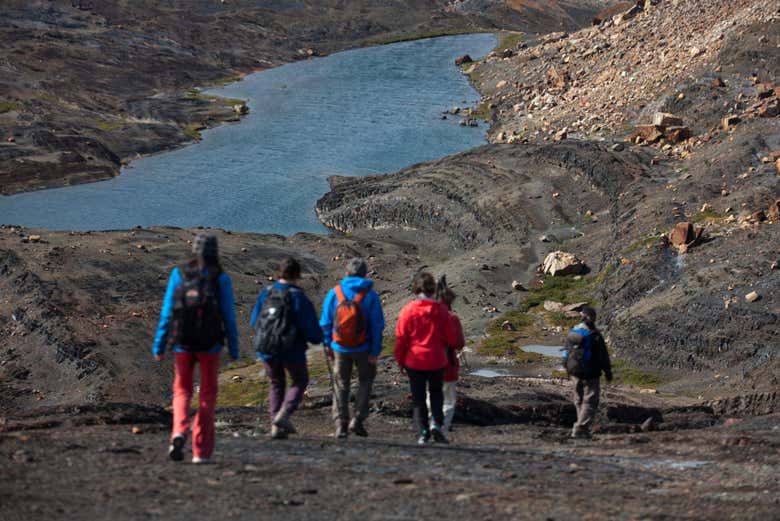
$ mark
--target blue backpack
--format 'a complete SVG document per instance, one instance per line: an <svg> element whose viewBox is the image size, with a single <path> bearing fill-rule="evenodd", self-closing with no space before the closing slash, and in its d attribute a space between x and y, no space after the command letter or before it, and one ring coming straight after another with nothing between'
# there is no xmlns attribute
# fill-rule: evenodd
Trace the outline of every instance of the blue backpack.
<svg viewBox="0 0 780 521"><path fill-rule="evenodd" d="M593 355L591 347L592 339L592 332L586 329L580 328L575 328L570 331L569 335L581 335L581 341L575 345L571 345L564 352L563 362L568 374L579 377L584 377L591 373Z"/></svg>

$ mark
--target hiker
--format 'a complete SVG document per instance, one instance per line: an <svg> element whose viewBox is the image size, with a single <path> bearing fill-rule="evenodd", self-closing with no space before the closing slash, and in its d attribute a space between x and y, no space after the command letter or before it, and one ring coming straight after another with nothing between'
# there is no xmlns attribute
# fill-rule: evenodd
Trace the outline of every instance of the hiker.
<svg viewBox="0 0 780 521"><path fill-rule="evenodd" d="M580 312L582 322L570 331L567 337L564 348L564 362L567 372L574 383L574 401L577 417L570 437L587 439L591 438L591 427L598 408L600 393L600 378L602 371L605 375L607 382L611 382L613 377L609 355L602 335L595 325L596 317L596 310L586 305Z"/></svg>
<svg viewBox="0 0 780 521"><path fill-rule="evenodd" d="M306 352L309 343L318 344L322 341L322 332L317 322L315 307L298 285L301 275L301 264L293 257L286 257L279 263L277 275L278 280L259 294L249 322L255 330L253 341L257 357L263 361L267 375L270 380L269 411L271 418L271 439L283 439L297 431L289 418L300 404L309 381ZM285 372L290 376L291 384L288 390Z"/></svg>
<svg viewBox="0 0 780 521"><path fill-rule="evenodd" d="M442 429L445 435L451 433L457 398L456 386L459 378L459 369L460 365L459 354L465 344L462 327L459 317L451 308L456 296L446 283L446 279L443 275L437 283L436 294L436 300L440 301L446 306L455 331L456 341L455 345L446 345L447 365L444 372L443 383L443 412L444 418ZM430 401L430 394L428 394L427 403L429 410L429 418L432 419Z"/></svg>
<svg viewBox="0 0 780 521"><path fill-rule="evenodd" d="M369 402L372 386L377 373L377 361L382 349L382 340L385 323L380 299L373 287L373 281L367 278L367 263L361 258L353 258L347 263L346 276L327 294L319 323L323 331L326 354L334 363L332 378L334 387L333 418L336 423L335 436L340 439L346 438L350 432L362 437L369 436L364 424L369 412ZM349 406L350 386L353 366L357 369L359 385L351 422L349 416Z"/></svg>
<svg viewBox="0 0 780 521"><path fill-rule="evenodd" d="M433 436L433 441L439 443L449 443L443 431L443 385L444 369L448 365L446 347L458 345L458 341L455 329L447 308L444 304L434 299L436 284L432 275L426 272L420 272L413 278L412 291L417 297L404 306L399 315L396 328L395 357L400 369L408 375L412 395L414 424L418 433L418 444L427 444ZM426 399L426 389L430 394L432 424L429 420Z"/></svg>
<svg viewBox="0 0 780 521"><path fill-rule="evenodd" d="M175 267L170 275L152 351L156 361L162 361L167 346L171 346L175 357L175 375L173 389L173 425L168 456L175 461L183 460L183 449L190 426L189 412L193 393L193 376L195 364L199 364L200 374L199 406L192 431L192 462L196 464L210 463L215 444L214 412L217 396L219 357L226 338L230 356L234 361L239 359L238 336L235 317L233 291L230 277L222 269L218 259L217 237L213 235L197 234L192 243L192 257L184 267Z"/></svg>

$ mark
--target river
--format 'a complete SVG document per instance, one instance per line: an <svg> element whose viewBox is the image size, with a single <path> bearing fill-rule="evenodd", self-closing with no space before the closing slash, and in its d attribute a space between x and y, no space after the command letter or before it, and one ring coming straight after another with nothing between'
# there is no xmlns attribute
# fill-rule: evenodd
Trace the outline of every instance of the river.
<svg viewBox="0 0 780 521"><path fill-rule="evenodd" d="M0 223L61 230L100 230L159 225L186 227L202 226L254 232L287 234L326 231L313 212L316 200L328 190L327 178L332 175L360 176L391 172L416 163L433 160L483 144L487 127L460 127L458 117L441 118L442 112L453 106L471 106L479 102L479 96L453 62L458 55L484 56L497 44L493 34L475 34L412 41L354 50L290 64L247 76L244 80L206 93L249 100L250 113L240 122L204 131L202 140L194 145L133 161L118 177L107 181L8 196L0 199Z"/></svg>

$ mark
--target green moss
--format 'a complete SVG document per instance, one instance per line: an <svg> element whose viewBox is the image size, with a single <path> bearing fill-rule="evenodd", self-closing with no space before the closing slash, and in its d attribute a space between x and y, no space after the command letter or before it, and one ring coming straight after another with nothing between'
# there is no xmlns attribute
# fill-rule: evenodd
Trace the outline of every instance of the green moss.
<svg viewBox="0 0 780 521"><path fill-rule="evenodd" d="M578 323L580 319L575 317L576 318L568 317L564 312L546 312L544 315L547 323L567 329L574 327Z"/></svg>
<svg viewBox="0 0 780 521"><path fill-rule="evenodd" d="M494 49L499 52L508 49L515 49L523 40L523 33L513 32L507 32L503 31L498 33L498 42L497 47Z"/></svg>
<svg viewBox="0 0 780 521"><path fill-rule="evenodd" d="M713 222L724 220L727 218L727 215L718 212L711 209L707 209L694 215L690 218L690 222L694 223Z"/></svg>
<svg viewBox="0 0 780 521"><path fill-rule="evenodd" d="M268 394L268 383L267 379L257 380L244 379L238 382L233 382L221 383L219 388L217 402L217 406L258 406L263 404L267 400ZM197 406L197 398L193 398L194 406Z"/></svg>
<svg viewBox="0 0 780 521"><path fill-rule="evenodd" d="M487 101L483 101L471 111L471 116L489 122L492 120L492 109L488 106L491 104Z"/></svg>
<svg viewBox="0 0 780 521"><path fill-rule="evenodd" d="M19 104L14 102L6 101L0 101L0 114L18 110L19 108Z"/></svg>
<svg viewBox="0 0 780 521"><path fill-rule="evenodd" d="M637 251L645 249L657 243L660 238L663 237L663 234L653 234L639 240L633 243L626 248L625 253L633 253Z"/></svg>
<svg viewBox="0 0 780 521"><path fill-rule="evenodd" d="M194 140L200 140L202 137L200 131L205 129L207 127L201 123L190 123L185 126L182 130L187 136Z"/></svg>
<svg viewBox="0 0 780 521"><path fill-rule="evenodd" d="M477 353L484 356L491 356L501 358L507 358L516 362L525 363L537 362L543 359L542 355L523 351L518 344L521 337L521 333L514 331L504 331L502 330L491 334L480 342L476 349Z"/></svg>
<svg viewBox="0 0 780 521"><path fill-rule="evenodd" d="M642 388L653 388L663 384L666 380L657 372L642 370L627 366L623 360L613 360L612 365L614 380L615 383Z"/></svg>
<svg viewBox="0 0 780 521"><path fill-rule="evenodd" d="M383 335L381 356L385 356L387 355L392 356L394 352L395 346L395 336L385 335L384 337Z"/></svg>
<svg viewBox="0 0 780 521"><path fill-rule="evenodd" d="M463 28L458 28L438 30L428 31L422 31L389 36L368 40L366 43L370 45L381 45L422 39L456 35L491 32L490 30L479 27L465 27Z"/></svg>
<svg viewBox="0 0 780 521"><path fill-rule="evenodd" d="M231 107L238 105L244 106L247 101L236 98L227 98L214 95L205 94L197 89L189 89L184 96L185 99L205 101Z"/></svg>
<svg viewBox="0 0 780 521"><path fill-rule="evenodd" d="M238 360L231 362L221 370L224 371L231 371L244 368L258 363L254 357L243 357Z"/></svg>
<svg viewBox="0 0 780 521"><path fill-rule="evenodd" d="M125 126L125 122L121 121L101 121L97 122L96 127L103 131L108 132L117 130Z"/></svg>
<svg viewBox="0 0 780 521"><path fill-rule="evenodd" d="M243 77L238 75L232 75L234 76L229 76L215 80L213 83L217 85L223 86L227 84L236 82L240 81L244 78Z"/></svg>
<svg viewBox="0 0 780 521"><path fill-rule="evenodd" d="M487 330L488 334L498 334L506 332L502 328L502 324L509 322L515 331L520 331L533 324L533 318L526 313L518 309L514 309L506 312L501 315L490 324Z"/></svg>
<svg viewBox="0 0 780 521"><path fill-rule="evenodd" d="M530 289L530 294L520 306L520 311L527 311L542 304L547 300L569 304L579 302L587 302L592 305L596 303L589 294L593 287L593 278L572 276L546 276L540 284Z"/></svg>

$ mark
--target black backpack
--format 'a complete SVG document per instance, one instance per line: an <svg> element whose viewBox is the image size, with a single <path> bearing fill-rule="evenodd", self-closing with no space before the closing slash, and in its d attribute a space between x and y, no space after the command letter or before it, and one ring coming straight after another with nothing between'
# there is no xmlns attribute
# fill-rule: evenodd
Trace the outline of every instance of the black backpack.
<svg viewBox="0 0 780 521"><path fill-rule="evenodd" d="M218 344L224 343L225 334L223 318L220 310L218 277L220 273L204 275L197 269L179 269L184 275L183 280L174 292L173 325L171 343L190 351L197 352L208 351Z"/></svg>
<svg viewBox="0 0 780 521"><path fill-rule="evenodd" d="M292 290L288 288L278 288L272 286L268 291L263 305L255 323L255 333L253 339L253 345L256 352L268 356L275 357L293 349L299 338L299 332L295 319L292 298Z"/></svg>
<svg viewBox="0 0 780 521"><path fill-rule="evenodd" d="M571 330L567 341L568 347L564 354L565 367L569 375L580 377L588 377L593 371L594 359L592 346L593 335L596 333L583 328L576 328ZM575 343L572 335L579 335L581 340Z"/></svg>

